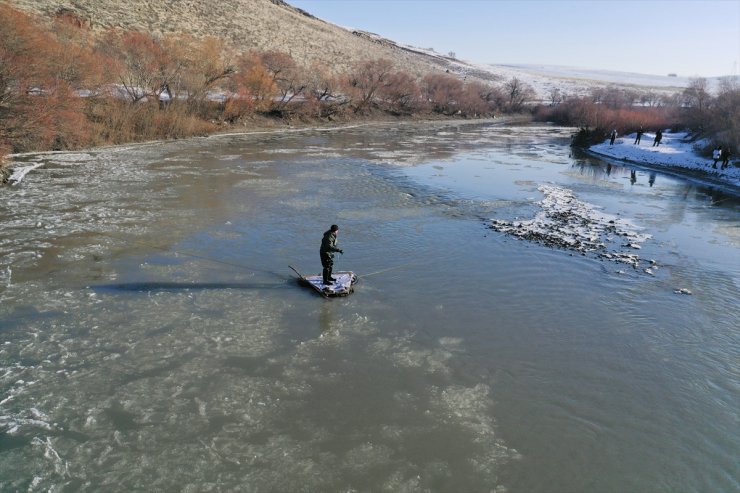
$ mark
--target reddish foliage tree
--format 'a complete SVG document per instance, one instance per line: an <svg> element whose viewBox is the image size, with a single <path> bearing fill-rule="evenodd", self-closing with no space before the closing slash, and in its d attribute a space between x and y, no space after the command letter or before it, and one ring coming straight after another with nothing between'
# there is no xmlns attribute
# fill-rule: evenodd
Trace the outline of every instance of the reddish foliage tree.
<svg viewBox="0 0 740 493"><path fill-rule="evenodd" d="M346 102L345 98L340 97L339 92L341 86L341 82L340 78L334 75L329 68L324 64L318 62L311 65L306 73L305 101L302 114L311 116L312 115L321 118L330 116L336 114Z"/></svg>
<svg viewBox="0 0 740 493"><path fill-rule="evenodd" d="M347 90L356 112L360 112L366 110L374 100L379 90L387 84L393 69L393 64L390 60L384 59L375 59L356 64L351 70L348 76Z"/></svg>
<svg viewBox="0 0 740 493"><path fill-rule="evenodd" d="M307 85L305 81L306 77L294 60L288 53L277 51L270 51L257 55L262 65L271 78L274 85L279 91L279 99L275 101L272 110L281 112L285 110L290 102L296 97L301 96Z"/></svg>
<svg viewBox="0 0 740 493"><path fill-rule="evenodd" d="M99 50L116 62L113 68L115 78L120 85L126 98L132 103L137 103L150 97L157 98L160 92L178 76L181 66L175 61L161 41L146 33L136 32L120 32L111 31L99 45Z"/></svg>
<svg viewBox="0 0 740 493"><path fill-rule="evenodd" d="M254 100L254 109L258 111L267 111L271 108L273 97L277 96L278 92L278 88L271 74L264 66L258 54L254 53L249 53L239 57L237 61L237 72L232 78L235 86L236 92Z"/></svg>
<svg viewBox="0 0 740 493"><path fill-rule="evenodd" d="M223 118L228 122L233 123L241 120L254 112L255 105L255 101L251 94L244 88L240 88L237 93L231 95L225 102L223 113Z"/></svg>
<svg viewBox="0 0 740 493"><path fill-rule="evenodd" d="M4 19L0 26L0 116L0 142L10 142L14 151L55 148L83 145L88 139L88 126L83 114L81 101L73 92L74 86L87 80L84 70L86 61L82 59L78 68L69 71L70 63L67 53L75 50L76 45L63 38L59 41L47 30L42 29L43 24L40 20L0 4L0 17ZM76 51L82 55L88 52Z"/></svg>
<svg viewBox="0 0 740 493"><path fill-rule="evenodd" d="M191 110L199 112L207 102L208 93L232 75L237 70L223 41L213 37L207 37L203 39L197 39L187 35L179 35L165 38L163 42L171 67L170 72L174 76L168 81L163 78L162 82L166 84L173 96L183 94Z"/></svg>
<svg viewBox="0 0 740 493"><path fill-rule="evenodd" d="M605 104L595 103L590 98L571 98L556 106L539 106L535 112L535 119L542 121L553 121L563 125L574 126L593 131L596 141L604 137L614 128L621 134L625 134L633 132L640 128L647 130L672 127L677 121L671 109L667 108L635 107L615 109L609 108Z"/></svg>
<svg viewBox="0 0 740 493"><path fill-rule="evenodd" d="M421 99L421 92L416 80L413 76L404 71L389 73L386 81L378 89L377 93L379 98L383 99L388 104L388 108L392 111L399 114L410 114L418 107Z"/></svg>
<svg viewBox="0 0 740 493"><path fill-rule="evenodd" d="M423 94L426 99L432 106L433 111L440 113L449 114L456 113L459 109L459 102L462 96L463 90L463 82L455 76L446 73L442 74L429 74L424 77L421 84Z"/></svg>
<svg viewBox="0 0 740 493"><path fill-rule="evenodd" d="M484 113L492 114L503 108L505 99L501 89L495 86L484 84L480 82L474 81L466 84L466 91L471 92L471 94L476 94L484 103L486 109L478 113Z"/></svg>

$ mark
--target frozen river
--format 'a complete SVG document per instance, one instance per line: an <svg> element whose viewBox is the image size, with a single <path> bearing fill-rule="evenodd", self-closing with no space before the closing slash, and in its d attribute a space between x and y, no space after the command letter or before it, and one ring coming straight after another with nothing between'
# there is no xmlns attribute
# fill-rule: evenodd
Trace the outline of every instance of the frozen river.
<svg viewBox="0 0 740 493"><path fill-rule="evenodd" d="M41 165L15 187L0 187L0 491L507 492L739 491L740 415L740 200L731 194L643 169L631 169L572 153L567 128L438 123L224 136L83 152L24 156L23 161ZM322 234L333 222L341 226L336 270L352 270L362 277L353 296L326 300L296 283L288 264L310 274L320 273L318 250Z"/></svg>

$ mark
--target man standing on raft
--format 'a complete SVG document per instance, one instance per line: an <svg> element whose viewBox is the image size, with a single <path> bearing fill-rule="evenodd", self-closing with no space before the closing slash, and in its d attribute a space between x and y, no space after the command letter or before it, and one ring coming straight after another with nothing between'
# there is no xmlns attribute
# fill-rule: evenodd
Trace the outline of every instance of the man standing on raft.
<svg viewBox="0 0 740 493"><path fill-rule="evenodd" d="M343 255L343 250L336 247L337 236L339 229L337 225L333 224L328 231L323 234L323 238L321 243L320 254L323 271L322 269L323 283L326 286L332 285L336 279L332 277L333 261L335 251Z"/></svg>

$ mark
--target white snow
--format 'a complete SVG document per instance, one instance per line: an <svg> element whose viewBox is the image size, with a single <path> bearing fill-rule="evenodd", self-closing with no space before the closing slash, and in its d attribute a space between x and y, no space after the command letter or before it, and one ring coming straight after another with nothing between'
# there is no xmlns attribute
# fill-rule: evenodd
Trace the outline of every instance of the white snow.
<svg viewBox="0 0 740 493"><path fill-rule="evenodd" d="M12 185L16 185L20 183L23 179L29 172L42 166L45 163L37 163L28 166L13 168L12 173L8 179L8 182Z"/></svg>
<svg viewBox="0 0 740 493"><path fill-rule="evenodd" d="M650 239L651 235L640 232L638 227L629 220L601 212L598 206L579 200L571 190L553 185L543 185L537 188L545 196L538 204L541 209L532 219L511 221L492 219L489 227L520 239L540 243L550 247L576 251L585 254L593 254L600 258L614 262L625 263L636 269L642 267L640 256L631 251L641 249L640 243ZM655 263L650 261L647 269L657 269Z"/></svg>
<svg viewBox="0 0 740 493"><path fill-rule="evenodd" d="M729 168L721 170L721 162L717 162L717 169L713 168L713 159L698 155L696 146L706 144L706 141L690 142L690 136L685 132L664 133L659 146L653 146L655 132L644 132L639 145L634 144L636 134L630 134L616 139L614 145L609 145L609 138L600 144L593 146L589 149L592 153L640 165L657 168L677 168L702 172L709 178L735 186L740 188L740 168L733 165L733 156L731 156Z"/></svg>
<svg viewBox="0 0 740 493"><path fill-rule="evenodd" d="M538 78L575 81L588 82L592 83L596 82L602 85L611 84L622 86L631 86L639 88L668 89L681 90L689 86L693 77L659 75L592 69L577 67L550 65L518 64L489 64L489 70L506 73L524 80L531 78ZM719 86L721 77L706 78L710 92Z"/></svg>

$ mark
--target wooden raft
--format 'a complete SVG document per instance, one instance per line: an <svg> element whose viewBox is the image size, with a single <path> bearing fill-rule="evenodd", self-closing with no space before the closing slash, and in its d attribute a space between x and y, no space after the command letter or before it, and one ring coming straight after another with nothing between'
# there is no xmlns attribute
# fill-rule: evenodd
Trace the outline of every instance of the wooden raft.
<svg viewBox="0 0 740 493"><path fill-rule="evenodd" d="M288 266L299 276L299 280L303 285L308 285L324 297L338 297L347 296L354 291L354 285L357 281L357 277L352 271L344 271L334 272L331 276L337 279L333 284L328 285L324 285L322 275L313 275L305 276L292 266Z"/></svg>

